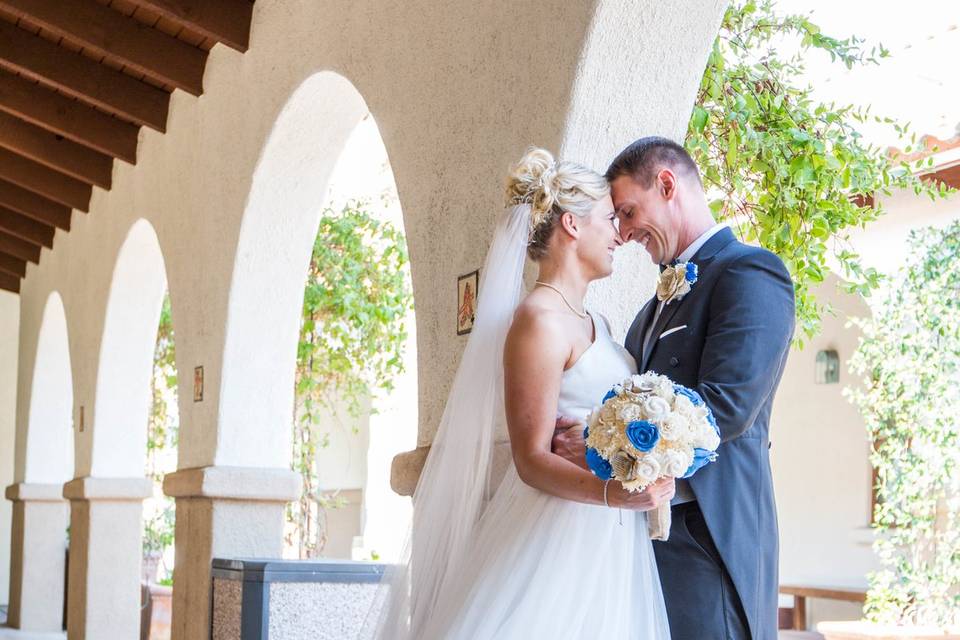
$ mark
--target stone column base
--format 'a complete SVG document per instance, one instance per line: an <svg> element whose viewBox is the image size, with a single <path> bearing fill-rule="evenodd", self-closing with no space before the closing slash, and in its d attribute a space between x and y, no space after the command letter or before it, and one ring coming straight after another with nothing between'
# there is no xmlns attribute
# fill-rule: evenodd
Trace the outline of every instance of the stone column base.
<svg viewBox="0 0 960 640"><path fill-rule="evenodd" d="M63 627L65 561L67 535L68 505L61 495L62 485L50 484L19 483L7 487L5 493L7 499L13 502L11 547L10 598L7 625L16 629L45 632L59 632Z"/></svg>
<svg viewBox="0 0 960 640"><path fill-rule="evenodd" d="M141 548L143 500L152 494L152 484L148 478L104 478L82 477L63 485L63 496L71 501L68 612L68 635L71 640L127 640L140 637L140 608Z"/></svg>
<svg viewBox="0 0 960 640"><path fill-rule="evenodd" d="M171 632L171 640L208 640L211 633L212 561L214 557L227 558L255 557L262 558L280 558L283 546L284 510L286 503L299 497L301 482L298 473L285 469L210 466L181 470L166 476L164 483L165 494L176 499L176 556L174 574L173 614Z"/></svg>

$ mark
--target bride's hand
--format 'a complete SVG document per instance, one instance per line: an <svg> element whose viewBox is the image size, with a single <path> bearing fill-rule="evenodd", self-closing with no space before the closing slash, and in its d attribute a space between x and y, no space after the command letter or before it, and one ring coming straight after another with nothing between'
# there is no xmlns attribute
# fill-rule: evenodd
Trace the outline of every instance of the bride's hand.
<svg viewBox="0 0 960 640"><path fill-rule="evenodd" d="M618 507L638 511L649 511L669 502L674 497L675 491L675 480L671 478L662 478L649 486L642 492L628 492L618 480L611 481L608 487L608 502L611 507Z"/></svg>

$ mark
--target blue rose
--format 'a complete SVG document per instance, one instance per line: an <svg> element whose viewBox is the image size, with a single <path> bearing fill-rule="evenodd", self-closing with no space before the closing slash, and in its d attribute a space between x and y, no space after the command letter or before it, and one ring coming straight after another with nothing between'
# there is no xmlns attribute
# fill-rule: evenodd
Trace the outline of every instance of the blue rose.
<svg viewBox="0 0 960 640"><path fill-rule="evenodd" d="M647 452L654 448L660 438L658 429L654 424L641 420L629 423L626 428L626 434L628 439L635 448L642 452Z"/></svg>
<svg viewBox="0 0 960 640"><path fill-rule="evenodd" d="M692 285L697 282L698 276L698 268L696 264L691 262L687 262L686 267L685 278L688 283Z"/></svg>
<svg viewBox="0 0 960 640"><path fill-rule="evenodd" d="M606 401L616 396L616 392L612 389L608 391L601 402L601 404L606 403Z"/></svg>
<svg viewBox="0 0 960 640"><path fill-rule="evenodd" d="M690 466L682 477L684 478L688 478L695 474L699 469L716 460L717 456L716 452L700 448L695 448L694 453L694 459Z"/></svg>
<svg viewBox="0 0 960 640"><path fill-rule="evenodd" d="M585 456L588 466L594 474L602 480L607 480L613 477L613 470L611 464L603 458L599 451L591 447L587 447Z"/></svg>
<svg viewBox="0 0 960 640"><path fill-rule="evenodd" d="M695 391L682 385L676 384L674 386L674 392L676 395L685 397L691 401L694 406L700 406L704 404L704 401L700 395Z"/></svg>

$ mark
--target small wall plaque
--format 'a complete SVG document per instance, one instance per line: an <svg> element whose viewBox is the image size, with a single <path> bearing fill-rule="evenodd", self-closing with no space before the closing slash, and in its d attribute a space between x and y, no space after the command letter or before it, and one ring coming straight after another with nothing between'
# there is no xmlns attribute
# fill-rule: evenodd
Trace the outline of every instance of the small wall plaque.
<svg viewBox="0 0 960 640"><path fill-rule="evenodd" d="M479 270L458 277L457 331L457 335L464 335L470 333L474 324L478 291L478 280Z"/></svg>
<svg viewBox="0 0 960 640"><path fill-rule="evenodd" d="M194 370L193 398L194 402L201 402L203 399L204 375L203 370L203 366L197 366Z"/></svg>
<svg viewBox="0 0 960 640"><path fill-rule="evenodd" d="M79 424L78 426L79 432L84 432L85 428L84 408L85 407L81 405L79 409Z"/></svg>

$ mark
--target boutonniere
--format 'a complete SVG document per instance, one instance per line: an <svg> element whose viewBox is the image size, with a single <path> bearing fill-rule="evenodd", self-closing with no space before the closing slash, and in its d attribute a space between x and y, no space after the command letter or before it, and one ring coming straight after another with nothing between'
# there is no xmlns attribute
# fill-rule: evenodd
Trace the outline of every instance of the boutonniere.
<svg viewBox="0 0 960 640"><path fill-rule="evenodd" d="M689 292L698 279L698 266L692 262L685 262L667 266L660 274L657 285L657 297L659 301L663 302L667 305L674 301L679 301Z"/></svg>

